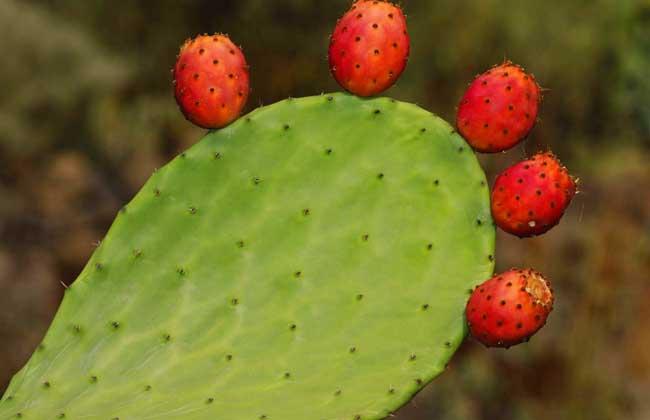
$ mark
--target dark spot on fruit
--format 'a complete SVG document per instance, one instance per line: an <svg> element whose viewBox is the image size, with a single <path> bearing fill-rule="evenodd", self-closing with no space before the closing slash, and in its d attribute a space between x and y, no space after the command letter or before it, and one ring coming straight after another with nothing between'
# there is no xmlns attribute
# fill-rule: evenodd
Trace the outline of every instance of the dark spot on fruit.
<svg viewBox="0 0 650 420"><path fill-rule="evenodd" d="M231 48L230 53L231 55L235 55L235 51L232 49Z"/></svg>
<svg viewBox="0 0 650 420"><path fill-rule="evenodd" d="M503 133L504 135L508 135L509 131L508 129L503 129Z"/></svg>
<svg viewBox="0 0 650 420"><path fill-rule="evenodd" d="M546 176L546 174L545 173L541 173L540 176L541 178L545 178Z"/></svg>
<svg viewBox="0 0 650 420"><path fill-rule="evenodd" d="M198 101L197 102L196 100L195 105L197 108L200 104L200 102Z"/></svg>
<svg viewBox="0 0 650 420"><path fill-rule="evenodd" d="M357 36L355 39L356 42L360 42L361 41L361 37Z"/></svg>
<svg viewBox="0 0 650 420"><path fill-rule="evenodd" d="M393 48L398 48L398 44L396 43L394 43L392 44Z"/></svg>
<svg viewBox="0 0 650 420"><path fill-rule="evenodd" d="M391 13L388 14L389 19L393 19L394 15Z"/></svg>
<svg viewBox="0 0 650 420"><path fill-rule="evenodd" d="M520 310L522 309L522 305L521 304L517 304L516 307L519 311Z"/></svg>
<svg viewBox="0 0 650 420"><path fill-rule="evenodd" d="M509 73L508 72L504 72L503 75L503 77L508 77Z"/></svg>
<svg viewBox="0 0 650 420"><path fill-rule="evenodd" d="M355 68L359 69L361 67L360 64L356 64L355 67Z"/></svg>
<svg viewBox="0 0 650 420"><path fill-rule="evenodd" d="M235 78L234 77L234 74L231 73L227 76L231 79Z"/></svg>
<svg viewBox="0 0 650 420"><path fill-rule="evenodd" d="M540 321L541 319L541 317L538 313L536 316L535 314L535 319L536 321Z"/></svg>
<svg viewBox="0 0 650 420"><path fill-rule="evenodd" d="M500 303L501 306L505 306L506 305L506 301L504 300L503 299Z"/></svg>
<svg viewBox="0 0 650 420"><path fill-rule="evenodd" d="M375 49L374 52L375 55L379 55L380 53L379 49Z"/></svg>
<svg viewBox="0 0 650 420"><path fill-rule="evenodd" d="M520 196L518 195L516 195L515 198L518 202L520 200Z"/></svg>
<svg viewBox="0 0 650 420"><path fill-rule="evenodd" d="M215 88L213 87L212 87L209 89L210 93L214 93L215 92Z"/></svg>
<svg viewBox="0 0 650 420"><path fill-rule="evenodd" d="M490 99L488 98L487 98L483 101L487 104L491 103L490 102Z"/></svg>
<svg viewBox="0 0 650 420"><path fill-rule="evenodd" d="M556 205L554 201L553 200L550 204L551 209L552 208L555 208Z"/></svg>
<svg viewBox="0 0 650 420"><path fill-rule="evenodd" d="M505 285L508 287L512 287L512 282L509 282Z"/></svg>
<svg viewBox="0 0 650 420"><path fill-rule="evenodd" d="M489 83L485 80L483 80L482 85L485 86Z"/></svg>
<svg viewBox="0 0 650 420"><path fill-rule="evenodd" d="M212 65L217 65L219 64L219 60L214 59L212 63L214 64Z"/></svg>
<svg viewBox="0 0 650 420"><path fill-rule="evenodd" d="M499 327L503 326L503 322L504 321L500 320L498 321L497 322L497 326Z"/></svg>
<svg viewBox="0 0 650 420"><path fill-rule="evenodd" d="M200 55L203 55L205 51L204 49L200 49L199 52Z"/></svg>
<svg viewBox="0 0 650 420"><path fill-rule="evenodd" d="M529 119L530 118L530 114L528 113L526 113L525 116L526 119Z"/></svg>
<svg viewBox="0 0 650 420"><path fill-rule="evenodd" d="M523 327L522 323L517 323L516 326L517 329L521 329Z"/></svg>
<svg viewBox="0 0 650 420"><path fill-rule="evenodd" d="M542 191L541 190L537 190L536 193L539 197L540 196L542 195Z"/></svg>
<svg viewBox="0 0 650 420"><path fill-rule="evenodd" d="M509 105L508 109L511 111L515 110L514 109L514 106L513 105Z"/></svg>
<svg viewBox="0 0 650 420"><path fill-rule="evenodd" d="M524 167L525 170L526 168L526 170L530 168L530 165L526 164Z"/></svg>
<svg viewBox="0 0 650 420"><path fill-rule="evenodd" d="M512 90L511 86L508 85L506 88L507 91L511 91Z"/></svg>
<svg viewBox="0 0 650 420"><path fill-rule="evenodd" d="M363 15L360 13L357 15L357 19L361 19Z"/></svg>
<svg viewBox="0 0 650 420"><path fill-rule="evenodd" d="M371 26L375 29L379 28L378 27L378 24L375 23Z"/></svg>
<svg viewBox="0 0 650 420"><path fill-rule="evenodd" d="M197 80L198 80L199 76L198 72L197 74L196 72L193 76L194 79Z"/></svg>
<svg viewBox="0 0 650 420"><path fill-rule="evenodd" d="M519 178L517 182L521 184L523 183L523 179L521 178Z"/></svg>
<svg viewBox="0 0 650 420"><path fill-rule="evenodd" d="M487 300L491 300L492 298L491 294L490 296L489 294L487 297Z"/></svg>
<svg viewBox="0 0 650 420"><path fill-rule="evenodd" d="M486 320L487 318L487 314L483 314L482 317L483 320Z"/></svg>

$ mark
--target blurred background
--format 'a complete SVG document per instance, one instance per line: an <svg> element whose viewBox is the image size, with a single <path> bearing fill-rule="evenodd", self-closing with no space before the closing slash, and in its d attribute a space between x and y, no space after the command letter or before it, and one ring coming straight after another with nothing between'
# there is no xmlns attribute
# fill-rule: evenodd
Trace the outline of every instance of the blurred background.
<svg viewBox="0 0 650 420"><path fill-rule="evenodd" d="M522 240L498 233L498 270L529 265L547 274L555 286L558 302L547 326L529 344L507 350L488 350L468 340L453 360L447 371L395 415L397 420L478 419L650 419L650 135L650 0L404 0L412 38L412 59L400 81L387 95L411 101L453 122L457 102L472 76L508 58L527 67L547 89L538 127L523 145L505 154L480 157L491 181L501 168L536 151L552 149L581 181L581 191L560 226L541 238ZM106 231L119 208L131 198L153 171L199 139L204 132L183 120L172 95L170 70L181 42L197 33L223 31L244 47L251 69L253 90L248 109L287 98L340 90L328 73L327 56L328 36L337 18L350 6L350 0L162 0L156 1L0 0L0 48L5 51L0 70L0 347L0 394L40 341L63 295L63 283L71 284Z"/></svg>

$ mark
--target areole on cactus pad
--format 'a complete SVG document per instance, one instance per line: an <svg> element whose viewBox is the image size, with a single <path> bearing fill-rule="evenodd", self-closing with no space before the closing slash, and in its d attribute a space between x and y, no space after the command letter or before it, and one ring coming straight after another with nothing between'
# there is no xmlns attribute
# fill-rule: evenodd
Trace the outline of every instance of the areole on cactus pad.
<svg viewBox="0 0 650 420"><path fill-rule="evenodd" d="M490 214L489 193L485 177L470 147L446 122L416 106L384 98L365 100L342 93L284 101L258 110L219 131L215 131L153 175L136 197L123 210L75 283L68 290L53 325L29 362L15 377L0 403L0 419L99 418L126 419L374 419L385 418L442 371L467 332L463 313L471 288L492 274L495 231Z"/></svg>

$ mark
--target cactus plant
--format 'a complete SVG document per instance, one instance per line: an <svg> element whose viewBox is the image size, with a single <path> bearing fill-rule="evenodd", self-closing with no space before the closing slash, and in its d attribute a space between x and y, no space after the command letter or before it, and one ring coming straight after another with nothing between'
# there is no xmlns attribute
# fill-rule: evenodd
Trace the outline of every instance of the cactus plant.
<svg viewBox="0 0 650 420"><path fill-rule="evenodd" d="M486 179L471 148L446 122L414 105L385 98L361 99L343 93L283 101L257 110L221 130L210 132L204 139L155 173L133 200L121 210L109 232L67 293L49 332L24 368L15 376L0 403L0 419L142 419L165 418L200 419L380 419L390 414L441 372L467 333L463 310L473 286L493 273L494 234Z"/></svg>

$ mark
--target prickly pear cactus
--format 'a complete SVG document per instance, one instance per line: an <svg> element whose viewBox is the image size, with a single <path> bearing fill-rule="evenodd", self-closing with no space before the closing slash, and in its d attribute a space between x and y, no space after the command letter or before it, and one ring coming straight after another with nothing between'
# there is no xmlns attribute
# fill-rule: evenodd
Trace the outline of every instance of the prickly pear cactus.
<svg viewBox="0 0 650 420"><path fill-rule="evenodd" d="M256 111L220 131L214 132L152 176L137 197L119 213L114 225L73 286L69 288L51 329L27 365L17 374L0 403L0 419L159 419L378 419L387 416L442 371L467 332L463 314L470 287L493 273L494 232L485 177L471 149L445 122L418 107L388 99L363 100L352 96L336 94L284 101Z"/></svg>

